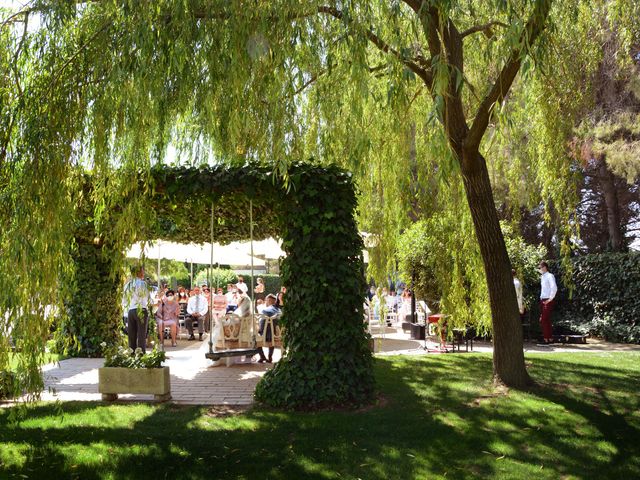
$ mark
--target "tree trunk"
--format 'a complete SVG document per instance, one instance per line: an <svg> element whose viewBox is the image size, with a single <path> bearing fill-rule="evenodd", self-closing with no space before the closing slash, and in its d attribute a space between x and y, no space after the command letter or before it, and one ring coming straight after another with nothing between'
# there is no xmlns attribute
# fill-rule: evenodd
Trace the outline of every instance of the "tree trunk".
<svg viewBox="0 0 640 480"><path fill-rule="evenodd" d="M524 363L522 328L518 310L516 296L511 271L511 264L500 227L485 159L476 151L473 158L463 158L462 165L463 181L484 266L492 315L493 337L493 359L494 379L509 386L522 388L531 382Z"/></svg>
<svg viewBox="0 0 640 480"><path fill-rule="evenodd" d="M617 193L615 185L615 178L613 174L608 168L603 158L599 168L598 176L599 182L601 186L606 207L607 227L608 228L609 248L613 251L621 251L625 248L621 229L620 210Z"/></svg>

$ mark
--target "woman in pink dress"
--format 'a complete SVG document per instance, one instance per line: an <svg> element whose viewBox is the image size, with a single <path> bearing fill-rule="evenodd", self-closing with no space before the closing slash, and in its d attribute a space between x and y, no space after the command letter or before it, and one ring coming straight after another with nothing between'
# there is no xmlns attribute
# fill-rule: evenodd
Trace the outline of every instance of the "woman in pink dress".
<svg viewBox="0 0 640 480"><path fill-rule="evenodd" d="M156 313L157 325L161 344L164 345L164 328L169 326L172 343L172 346L177 346L176 338L177 336L177 327L178 321L181 311L180 303L175 298L175 292L172 290L168 290L159 305Z"/></svg>
<svg viewBox="0 0 640 480"><path fill-rule="evenodd" d="M212 309L213 319L216 320L220 317L225 315L226 313L228 301L226 296L223 292L223 288L218 288L215 294L212 299Z"/></svg>

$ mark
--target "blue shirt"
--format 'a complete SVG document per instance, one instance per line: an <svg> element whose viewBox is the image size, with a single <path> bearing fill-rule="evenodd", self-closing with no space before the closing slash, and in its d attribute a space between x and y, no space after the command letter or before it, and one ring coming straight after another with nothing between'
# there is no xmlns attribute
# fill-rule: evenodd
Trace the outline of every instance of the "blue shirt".
<svg viewBox="0 0 640 480"><path fill-rule="evenodd" d="M263 309L262 314L268 316L268 317L272 317L281 313L281 310L274 305L269 306Z"/></svg>

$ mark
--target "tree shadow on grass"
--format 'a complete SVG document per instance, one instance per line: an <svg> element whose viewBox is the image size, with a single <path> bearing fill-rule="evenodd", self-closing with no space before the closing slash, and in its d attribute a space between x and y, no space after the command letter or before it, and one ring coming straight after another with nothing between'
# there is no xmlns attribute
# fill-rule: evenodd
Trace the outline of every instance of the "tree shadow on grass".
<svg viewBox="0 0 640 480"><path fill-rule="evenodd" d="M5 415L0 415L0 437L5 448L23 449L24 465L5 463L0 468L4 474L25 474L33 478L237 478L312 479L343 478L384 479L505 477L558 478L566 474L580 477L631 478L638 463L629 456L639 432L624 416L615 412L618 404L605 393L602 402L614 402L601 411L594 411L590 396L582 400L577 392L544 385L528 392L494 393L491 387L491 357L478 355L397 357L376 361L378 385L385 399L383 406L356 412L339 411L310 414L271 411L258 407L241 415L223 418L210 417L206 408L165 405L144 410L138 419L118 422L119 408L92 403L63 404L67 424L50 425L57 412L53 406L36 407L30 415L30 422L17 427L7 424ZM533 372L544 369L546 378L559 378L570 367L551 358L533 360ZM608 369L588 367L591 376L597 369L604 385L630 390L635 385L619 381L614 369L610 373L614 383L606 383ZM75 421L85 415L94 420Z"/></svg>
<svg viewBox="0 0 640 480"><path fill-rule="evenodd" d="M640 478L640 461L637 454L638 450L637 441L640 437L640 419L637 415L640 405L640 400L637 393L640 389L640 376L637 371L620 368L611 368L593 365L578 365L574 362L565 362L544 356L536 358L534 365L540 383L529 392L562 407L584 421L598 432L598 436L610 445L610 451L606 461L594 461L591 456L576 452L575 455L590 457L584 459L583 470L589 472L589 476L611 478ZM575 377L580 377L581 381L576 386Z"/></svg>

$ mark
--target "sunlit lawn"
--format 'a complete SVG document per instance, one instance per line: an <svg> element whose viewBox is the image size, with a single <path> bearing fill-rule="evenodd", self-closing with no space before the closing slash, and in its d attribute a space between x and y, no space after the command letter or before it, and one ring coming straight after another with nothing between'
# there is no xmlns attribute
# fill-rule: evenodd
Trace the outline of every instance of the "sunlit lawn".
<svg viewBox="0 0 640 480"><path fill-rule="evenodd" d="M381 405L358 412L339 411L314 414L272 412L258 407L244 414L219 418L208 414L208 409L136 404L106 406L93 403L62 404L63 415L52 405L35 407L19 424L10 423L7 408L0 412L0 478L56 479L61 478L193 478L302 479L356 478L367 479L491 478L567 479L574 478L640 478L640 353L613 353L609 354L548 354L527 356L531 373L542 385L528 392L495 393L490 389L491 361L489 355L469 354L377 359L376 371L382 398Z"/></svg>

